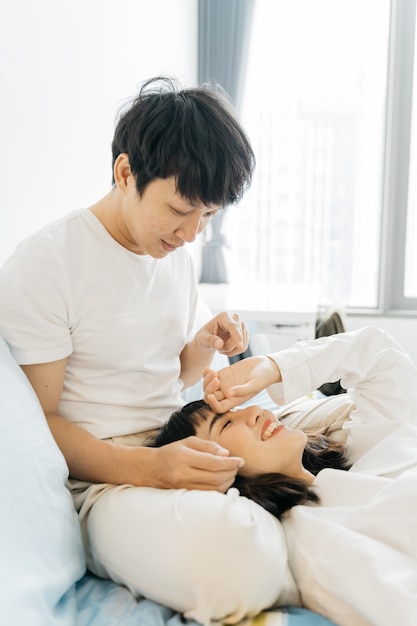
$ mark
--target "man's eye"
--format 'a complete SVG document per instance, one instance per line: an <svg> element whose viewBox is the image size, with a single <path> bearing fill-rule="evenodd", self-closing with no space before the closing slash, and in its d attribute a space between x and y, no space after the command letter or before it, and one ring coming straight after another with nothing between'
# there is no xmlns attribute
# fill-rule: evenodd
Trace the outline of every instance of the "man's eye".
<svg viewBox="0 0 417 626"><path fill-rule="evenodd" d="M231 420L227 420L223 425L221 429L221 432L227 428L227 426L231 424L232 423Z"/></svg>
<svg viewBox="0 0 417 626"><path fill-rule="evenodd" d="M203 215L207 218L211 218L213 217L221 211L223 209L214 209L212 210L207 212Z"/></svg>

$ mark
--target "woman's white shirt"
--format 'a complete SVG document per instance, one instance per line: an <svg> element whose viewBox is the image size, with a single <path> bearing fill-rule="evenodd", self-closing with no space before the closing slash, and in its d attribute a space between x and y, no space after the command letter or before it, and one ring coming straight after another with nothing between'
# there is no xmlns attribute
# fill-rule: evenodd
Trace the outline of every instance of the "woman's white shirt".
<svg viewBox="0 0 417 626"><path fill-rule="evenodd" d="M344 426L348 434L348 453L353 464L352 471L383 476L395 476L417 464L417 369L409 357L390 335L375 327L367 327L359 330L317 340L299 342L289 349L270 356L275 360L281 370L282 382L268 388L268 392L274 401L281 405L316 389L323 383L340 380L355 406Z"/></svg>
<svg viewBox="0 0 417 626"><path fill-rule="evenodd" d="M348 431L349 452L354 463L350 471L323 469L316 478L314 485L321 499L321 506L298 506L293 508L283 522L288 548L290 564L305 606L323 614L340 626L391 626L395 624L414 626L417 613L417 426L417 371L410 359L389 335L376 328L366 328L315 342L302 342L274 357L282 372L283 382L269 389L270 395L281 403L317 388L323 383L340 379L356 406L345 426Z"/></svg>

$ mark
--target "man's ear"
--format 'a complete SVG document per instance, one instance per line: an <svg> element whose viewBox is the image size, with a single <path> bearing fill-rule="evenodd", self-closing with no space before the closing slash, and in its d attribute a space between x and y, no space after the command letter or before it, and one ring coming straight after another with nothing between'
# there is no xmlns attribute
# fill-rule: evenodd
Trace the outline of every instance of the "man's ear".
<svg viewBox="0 0 417 626"><path fill-rule="evenodd" d="M114 166L114 178L116 187L123 193L127 188L129 178L132 174L130 167L129 158L127 153L121 153L116 159Z"/></svg>

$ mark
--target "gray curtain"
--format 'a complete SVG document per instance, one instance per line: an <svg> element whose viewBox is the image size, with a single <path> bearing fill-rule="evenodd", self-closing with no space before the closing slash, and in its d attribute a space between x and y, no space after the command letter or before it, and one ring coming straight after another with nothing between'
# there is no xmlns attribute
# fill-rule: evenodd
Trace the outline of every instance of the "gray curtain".
<svg viewBox="0 0 417 626"><path fill-rule="evenodd" d="M219 84L227 91L238 114L240 108L243 86L255 0L199 0L198 9L198 83L215 82ZM223 214L218 214L211 222L211 239L205 242L203 249L200 282L209 283L224 283L228 282L227 270L224 258L223 251L226 242L222 232L222 226Z"/></svg>

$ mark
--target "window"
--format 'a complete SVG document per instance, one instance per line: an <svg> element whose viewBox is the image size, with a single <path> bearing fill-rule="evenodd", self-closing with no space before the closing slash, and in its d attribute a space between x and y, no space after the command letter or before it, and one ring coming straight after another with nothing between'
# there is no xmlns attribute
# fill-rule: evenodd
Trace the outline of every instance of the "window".
<svg viewBox="0 0 417 626"><path fill-rule="evenodd" d="M392 296L388 284L393 272L387 269L388 255L398 257L395 245L391 243L386 215L388 194L398 213L398 203L386 182L390 177L387 139L390 135L391 116L399 115L405 129L408 120L391 105L393 55L397 46L404 43L402 30L407 22L409 42L414 43L415 1L363 0L273 0L257 0L251 41L241 118L255 149L257 164L253 185L238 208L227 213L224 229L230 242L236 264L231 279L237 282L244 276L244 282L317 285L320 303L339 301L352 308L385 309L393 307L385 300ZM402 229L408 235L406 263L401 265L405 295L417 296L416 265L417 244L416 207L416 113L414 117L414 137L411 152L415 165L410 167L408 225ZM403 98L402 88L395 98Z"/></svg>

